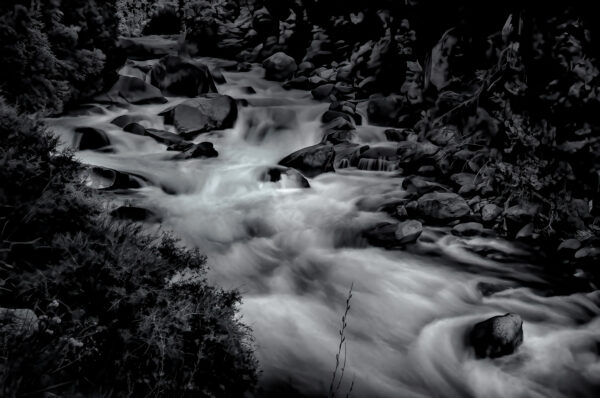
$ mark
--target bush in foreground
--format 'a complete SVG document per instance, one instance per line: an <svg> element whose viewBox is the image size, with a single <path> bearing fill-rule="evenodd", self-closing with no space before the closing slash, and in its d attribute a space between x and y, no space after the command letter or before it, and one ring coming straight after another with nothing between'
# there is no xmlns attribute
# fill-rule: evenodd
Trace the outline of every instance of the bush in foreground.
<svg viewBox="0 0 600 398"><path fill-rule="evenodd" d="M256 383L256 365L249 339L249 331L236 317L236 306L240 298L236 292L224 291L208 285L205 279L205 258L196 251L183 250L169 235L158 238L143 234L137 226L123 224L115 225L100 214L98 206L78 181L81 166L67 154L57 152L55 139L49 135L41 123L19 114L1 101L0 106L0 212L0 307L32 309L38 317L27 332L9 333L0 326L0 395L5 397L36 396L52 393L61 396L241 396Z"/></svg>

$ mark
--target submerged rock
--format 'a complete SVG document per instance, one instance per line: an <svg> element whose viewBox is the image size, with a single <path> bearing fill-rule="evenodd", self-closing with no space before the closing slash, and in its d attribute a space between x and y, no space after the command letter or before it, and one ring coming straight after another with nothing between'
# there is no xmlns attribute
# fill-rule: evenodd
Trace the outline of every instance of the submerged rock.
<svg viewBox="0 0 600 398"><path fill-rule="evenodd" d="M276 166L274 167L270 167L265 170L261 173L260 180L264 182L271 182L276 183L281 181L285 178L291 181L292 185L296 187L303 188L310 188L310 184L306 178L296 170L285 167Z"/></svg>
<svg viewBox="0 0 600 398"><path fill-rule="evenodd" d="M217 94L205 94L203 95L186 101L162 113L165 117L165 122L174 125L179 132L186 138L193 138L199 134L213 130L219 130L233 127L237 118L238 112L236 100L228 96Z"/></svg>
<svg viewBox="0 0 600 398"><path fill-rule="evenodd" d="M263 62L263 66L265 69L265 77L270 80L283 81L293 76L294 72L298 69L297 65L294 59L286 54L282 52L277 52L268 58Z"/></svg>
<svg viewBox="0 0 600 398"><path fill-rule="evenodd" d="M280 165L293 168L299 171L304 175L311 178L323 173L334 171L333 162L334 164L335 154L334 147L330 144L319 144L301 149L287 156L279 162Z"/></svg>
<svg viewBox="0 0 600 398"><path fill-rule="evenodd" d="M516 314L509 313L502 316L496 316L476 324L471 331L469 335L469 342L474 349L475 353L478 358L495 358L511 354L515 351L516 348L522 344L523 340L522 320L520 316Z"/></svg>
<svg viewBox="0 0 600 398"><path fill-rule="evenodd" d="M152 84L160 89L164 95L171 96L181 96L194 97L200 94L212 93L216 93L217 89L212 75L209 69L206 65L176 56L166 56L153 66L150 75Z"/></svg>
<svg viewBox="0 0 600 398"><path fill-rule="evenodd" d="M133 189L139 188L147 185L147 181L140 176L101 167L91 167L86 170L83 176L83 178L87 186L94 189L110 190Z"/></svg>

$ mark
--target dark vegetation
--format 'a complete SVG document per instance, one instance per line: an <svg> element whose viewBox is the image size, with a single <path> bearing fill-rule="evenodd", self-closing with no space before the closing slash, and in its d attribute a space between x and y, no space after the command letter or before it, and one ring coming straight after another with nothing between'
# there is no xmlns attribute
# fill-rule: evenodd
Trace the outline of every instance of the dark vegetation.
<svg viewBox="0 0 600 398"><path fill-rule="evenodd" d="M133 224L115 222L102 212L101 196L85 187L83 179L84 166L73 160L71 154L57 149L57 140L48 132L37 116L58 113L84 98L92 96L112 82L118 62L116 55L117 21L115 2L64 1L3 1L0 7L0 44L2 71L0 97L0 397L46 396L190 396L241 397L255 385L257 374L250 333L237 316L238 293L213 287L205 281L205 259L198 251L182 249L171 235L150 236Z"/></svg>

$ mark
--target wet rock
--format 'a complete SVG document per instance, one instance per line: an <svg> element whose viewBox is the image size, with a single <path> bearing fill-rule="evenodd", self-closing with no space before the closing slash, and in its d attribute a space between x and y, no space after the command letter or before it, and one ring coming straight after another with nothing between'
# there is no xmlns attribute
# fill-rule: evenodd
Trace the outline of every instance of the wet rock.
<svg viewBox="0 0 600 398"><path fill-rule="evenodd" d="M93 128L89 127L80 127L75 129L78 139L78 143L77 148L80 150L110 150L110 146L111 144L109 139L107 133L100 129Z"/></svg>
<svg viewBox="0 0 600 398"><path fill-rule="evenodd" d="M333 145L329 144L319 144L301 149L289 155L280 161L279 164L283 166L293 168L299 171L304 175L311 178L323 173L334 171L334 165L335 153Z"/></svg>
<svg viewBox="0 0 600 398"><path fill-rule="evenodd" d="M390 248L394 248L397 244L397 240L396 235L397 225L392 223L381 223L370 229L365 231L363 235L371 245L379 247Z"/></svg>
<svg viewBox="0 0 600 398"><path fill-rule="evenodd" d="M407 176L402 182L402 188L408 192L417 194L421 196L427 193L436 192L448 192L451 190L449 188L441 184L431 181L419 176Z"/></svg>
<svg viewBox="0 0 600 398"><path fill-rule="evenodd" d="M475 222L469 222L467 223L462 223L457 225L452 228L452 233L459 236L478 236L483 234L484 229L482 224Z"/></svg>
<svg viewBox="0 0 600 398"><path fill-rule="evenodd" d="M351 123L354 123L352 116L346 113L329 110L322 115L321 120L324 123L329 123L338 118L342 118L346 120Z"/></svg>
<svg viewBox="0 0 600 398"><path fill-rule="evenodd" d="M335 101L330 105L329 109L330 111L343 113L352 117L353 121L357 124L361 124L362 118L356 111L356 105L351 102L347 101Z"/></svg>
<svg viewBox="0 0 600 398"><path fill-rule="evenodd" d="M506 223L507 229L513 233L520 230L523 226L533 221L534 217L538 212L539 207L535 204L528 202L522 202L518 204L508 208L504 211L504 215Z"/></svg>
<svg viewBox="0 0 600 398"><path fill-rule="evenodd" d="M535 234L534 224L532 223L528 223L518 231L515 237L515 239L520 240L531 240L536 238L538 234Z"/></svg>
<svg viewBox="0 0 600 398"><path fill-rule="evenodd" d="M145 136L146 134L146 128L138 123L131 123L122 128L124 129L123 130L132 134L136 135Z"/></svg>
<svg viewBox="0 0 600 398"><path fill-rule="evenodd" d="M310 62L304 61L299 64L296 73L297 76L307 76L315 69L315 65L314 64Z"/></svg>
<svg viewBox="0 0 600 398"><path fill-rule="evenodd" d="M502 212L502 208L494 204L486 204L481 210L481 214L483 222L488 222L496 220L498 217Z"/></svg>
<svg viewBox="0 0 600 398"><path fill-rule="evenodd" d="M386 129L384 132L387 141L394 142L398 142L406 140L406 132L405 130L397 129Z"/></svg>
<svg viewBox="0 0 600 398"><path fill-rule="evenodd" d="M218 152L214 148L213 144L209 142L200 142L202 143L194 144L183 152L174 156L173 159L176 160L182 160L202 158L213 158L218 156Z"/></svg>
<svg viewBox="0 0 600 398"><path fill-rule="evenodd" d="M102 103L125 104L148 104L155 103L162 104L167 102L159 89L138 78L129 76L119 76L117 81L109 91L94 98L96 102Z"/></svg>
<svg viewBox="0 0 600 398"><path fill-rule="evenodd" d="M399 244L403 244L412 243L418 240L423 231L422 223L416 220L409 220L399 223L396 229L395 234L396 239Z"/></svg>
<svg viewBox="0 0 600 398"><path fill-rule="evenodd" d="M234 99L228 96L217 94L203 94L203 95L186 101L162 113L165 117L165 122L174 125L179 133L185 138L193 138L199 134L213 130L218 130L230 128L234 125L238 114L237 105Z"/></svg>
<svg viewBox="0 0 600 398"><path fill-rule="evenodd" d="M349 143L353 141L356 137L356 132L353 130L332 130L330 129L325 132L322 142L325 143L330 143L335 145L345 143Z"/></svg>
<svg viewBox="0 0 600 398"><path fill-rule="evenodd" d="M190 149L195 145L193 142L185 141L182 141L174 143L168 145L167 148L168 151L175 151L182 152L186 151Z"/></svg>
<svg viewBox="0 0 600 398"><path fill-rule="evenodd" d="M346 142L334 145L335 156L334 163L334 169L340 169L347 168L353 166L357 166L361 155L363 153L369 149L369 146L360 146L362 145Z"/></svg>
<svg viewBox="0 0 600 398"><path fill-rule="evenodd" d="M449 221L462 218L470 213L470 208L464 199L460 196L453 193L433 192L421 196L418 200L418 212L424 217L439 221Z"/></svg>
<svg viewBox="0 0 600 398"><path fill-rule="evenodd" d="M335 85L330 83L326 84L324 84L312 90L311 92L313 96L316 100L323 100L335 95Z"/></svg>
<svg viewBox="0 0 600 398"><path fill-rule="evenodd" d="M308 80L310 79L304 76L300 76L286 82L282 87L287 90L293 89L302 90L309 90L313 88L315 86Z"/></svg>
<svg viewBox="0 0 600 398"><path fill-rule="evenodd" d="M167 145L172 145L179 144L186 141L184 138L176 134L167 131L155 129L148 128L144 131L146 135L154 139L158 142Z"/></svg>
<svg viewBox="0 0 600 398"><path fill-rule="evenodd" d="M293 186L301 188L310 188L310 184L306 178L296 170L285 167L269 167L261 173L260 180L266 182L271 182L276 183L281 181L285 179L289 180Z"/></svg>
<svg viewBox="0 0 600 398"><path fill-rule="evenodd" d="M145 117L141 115L134 115L126 114L116 118L111 121L111 124L113 124L121 128L123 128L128 125L132 123L138 123L141 121L145 120Z"/></svg>
<svg viewBox="0 0 600 398"><path fill-rule="evenodd" d="M598 259L600 256L600 248L588 246L580 249L575 252L574 257L574 258L579 259Z"/></svg>
<svg viewBox="0 0 600 398"><path fill-rule="evenodd" d="M282 52L277 52L268 58L263 62L263 66L265 69L265 77L270 80L283 81L288 79L293 76L294 72L298 69L296 62L293 58Z"/></svg>
<svg viewBox="0 0 600 398"><path fill-rule="evenodd" d="M137 78L146 81L146 72L145 72L141 69L133 65L127 64L120 69L119 68L118 74L124 76L128 76Z"/></svg>
<svg viewBox="0 0 600 398"><path fill-rule="evenodd" d="M437 145L442 147L457 142L459 135L457 129L453 126L443 126L443 127L435 129L429 131L425 136L428 140Z"/></svg>
<svg viewBox="0 0 600 398"><path fill-rule="evenodd" d="M206 65L176 56L167 56L160 59L152 68L150 75L152 84L160 89L164 95L171 96L181 96L194 97L200 94L212 93L216 93L217 91L213 77L209 69Z"/></svg>
<svg viewBox="0 0 600 398"><path fill-rule="evenodd" d="M173 39L169 39L162 36L145 36L141 37L121 37L118 39L117 46L127 54L129 58L137 60L147 60L159 58L169 54L175 54L177 51L177 41Z"/></svg>
<svg viewBox="0 0 600 398"><path fill-rule="evenodd" d="M506 284L494 283L484 282L478 282L477 287L482 296L487 297L494 295L493 294L501 292L509 289L513 286Z"/></svg>
<svg viewBox="0 0 600 398"><path fill-rule="evenodd" d="M358 163L354 165L360 170L381 171L393 171L398 169L399 157L395 148L383 146L378 146L374 147L370 147L358 156Z"/></svg>
<svg viewBox="0 0 600 398"><path fill-rule="evenodd" d="M523 343L523 331L522 326L523 322L520 316L516 314L509 313L502 316L496 316L474 325L469 335L470 345L474 348L477 358L495 358L511 354Z"/></svg>
<svg viewBox="0 0 600 398"><path fill-rule="evenodd" d="M122 206L110 212L111 216L118 219L142 222L156 222L160 221L160 217L154 212L150 210L144 208L133 206Z"/></svg>
<svg viewBox="0 0 600 398"><path fill-rule="evenodd" d="M398 144L398 152L402 159L403 164L406 164L410 168L414 170L423 165L430 164L437 164L435 156L439 151L440 148L430 143L425 143L410 141L403 141Z"/></svg>
<svg viewBox="0 0 600 398"><path fill-rule="evenodd" d="M33 310L29 309L20 309L0 308L0 337L5 337L9 336L18 337L29 337L39 330L39 319Z"/></svg>
<svg viewBox="0 0 600 398"><path fill-rule="evenodd" d="M140 188L147 185L147 181L143 178L139 176L101 167L90 167L84 173L83 178L87 186L94 189L109 190L123 190Z"/></svg>

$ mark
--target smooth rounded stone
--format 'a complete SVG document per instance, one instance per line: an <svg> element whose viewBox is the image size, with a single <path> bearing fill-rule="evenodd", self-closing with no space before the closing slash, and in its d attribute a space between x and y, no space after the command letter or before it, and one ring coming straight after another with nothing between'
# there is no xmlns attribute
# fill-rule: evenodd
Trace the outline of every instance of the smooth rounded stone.
<svg viewBox="0 0 600 398"><path fill-rule="evenodd" d="M121 206L116 209L110 212L110 215L115 218L122 220L136 221L141 222L156 222L160 221L160 217L154 212L150 210L143 208L135 206Z"/></svg>
<svg viewBox="0 0 600 398"><path fill-rule="evenodd" d="M492 296L492 295L512 288L512 286L507 284L483 282L479 282L476 286L482 296L487 297Z"/></svg>
<svg viewBox="0 0 600 398"><path fill-rule="evenodd" d="M315 65L313 63L306 61L299 63L296 73L297 76L307 76L315 69Z"/></svg>
<svg viewBox="0 0 600 398"><path fill-rule="evenodd" d="M111 169L100 167L90 167L85 170L83 174L83 179L86 185L87 186L93 189L110 190L117 190L136 189L148 185L146 180L143 177L118 171Z"/></svg>
<svg viewBox="0 0 600 398"><path fill-rule="evenodd" d="M557 250L560 252L574 252L580 249L582 245L582 243L578 240L573 238L571 239L567 239L565 240L559 245Z"/></svg>
<svg viewBox="0 0 600 398"><path fill-rule="evenodd" d="M160 114L165 117L165 122L174 125L178 132L186 138L192 138L202 133L214 130L220 130L233 127L237 118L238 112L236 100L228 96L217 94L203 94L203 95L186 101Z"/></svg>
<svg viewBox="0 0 600 398"><path fill-rule="evenodd" d="M136 115L126 114L118 117L112 120L111 123L121 128L123 128L128 125L132 123L138 123L142 121L147 119L142 115Z"/></svg>
<svg viewBox="0 0 600 398"><path fill-rule="evenodd" d="M312 90L311 92L313 96L316 100L323 100L328 98L333 95L335 95L335 85L330 83L328 83L319 86Z"/></svg>
<svg viewBox="0 0 600 398"><path fill-rule="evenodd" d="M106 132L100 129L88 127L79 127L75 129L77 143L75 147L80 150L103 150L105 151L110 150L111 143Z"/></svg>
<svg viewBox="0 0 600 398"><path fill-rule="evenodd" d="M353 130L332 130L330 129L325 132L322 142L325 143L330 143L335 145L345 143L349 143L353 141L356 137L356 132Z"/></svg>
<svg viewBox="0 0 600 398"><path fill-rule="evenodd" d="M478 358L497 358L503 356L512 354L523 342L523 331L522 326L523 322L520 316L516 314L508 313L501 316L496 316L476 324L469 333L469 340L471 345L474 349L475 353Z"/></svg>
<svg viewBox="0 0 600 398"><path fill-rule="evenodd" d="M464 199L460 196L454 193L446 192L433 192L421 196L418 200L418 212L424 217L439 221L450 221L462 218L470 213L470 208Z"/></svg>
<svg viewBox="0 0 600 398"><path fill-rule="evenodd" d="M402 188L408 192L417 194L422 195L433 192L448 192L451 190L449 188L443 185L433 181L430 181L424 178L419 176L413 175L414 176L409 176L403 179L402 184Z"/></svg>
<svg viewBox="0 0 600 398"><path fill-rule="evenodd" d="M335 153L333 145L323 143L301 149L287 156L279 162L279 165L296 169L308 178L312 178L320 174L334 171L334 165Z"/></svg>
<svg viewBox="0 0 600 398"><path fill-rule="evenodd" d="M30 337L39 330L39 319L33 310L29 309L22 309L0 308L0 336Z"/></svg>
<svg viewBox="0 0 600 398"><path fill-rule="evenodd" d="M597 259L600 255L600 248L588 246L580 249L575 252L574 257L574 258L579 259Z"/></svg>
<svg viewBox="0 0 600 398"><path fill-rule="evenodd" d="M117 72L119 75L126 76L134 77L145 81L146 79L146 72L145 72L139 68L133 65L126 64L125 66L124 66Z"/></svg>
<svg viewBox="0 0 600 398"><path fill-rule="evenodd" d="M457 225L453 227L452 232L455 235L468 237L473 236L479 236L483 234L484 230L483 225L479 223L475 222L470 222L466 223L462 223Z"/></svg>
<svg viewBox="0 0 600 398"><path fill-rule="evenodd" d="M204 158L211 158L218 157L218 152L214 149L214 145L209 142L202 142L197 144L194 144L189 148L183 152L178 154L173 157L174 160L182 160Z"/></svg>
<svg viewBox="0 0 600 398"><path fill-rule="evenodd" d="M310 188L310 185L307 179L301 174L297 171L286 167L275 166L273 167L269 167L260 173L260 181L277 183L278 182L287 182L284 180L289 180L294 187L303 188Z"/></svg>
<svg viewBox="0 0 600 398"><path fill-rule="evenodd" d="M129 124L124 127L123 128L124 131L135 135L144 136L146 135L146 131L145 127L139 124L134 122Z"/></svg>
<svg viewBox="0 0 600 398"><path fill-rule="evenodd" d="M129 76L119 76L117 81L106 93L98 95L93 99L97 102L101 103L126 104L154 104L152 103L162 104L168 102L159 89L138 78Z"/></svg>
<svg viewBox="0 0 600 398"><path fill-rule="evenodd" d="M535 216L538 212L539 207L533 203L523 202L519 204L512 206L505 210L504 215L507 219L516 223L523 224L531 221Z"/></svg>
<svg viewBox="0 0 600 398"><path fill-rule="evenodd" d="M492 203L488 204L486 204L481 210L481 214L483 222L488 222L496 220L498 217L502 212L502 208Z"/></svg>
<svg viewBox="0 0 600 398"><path fill-rule="evenodd" d="M450 179L458 186L474 185L476 176L472 173L456 173L451 176Z"/></svg>
<svg viewBox="0 0 600 398"><path fill-rule="evenodd" d="M217 89L212 75L209 69L206 65L176 56L170 55L162 58L153 66L150 75L152 84L160 89L163 94L169 96L181 96L194 97L201 94L212 93L216 93Z"/></svg>
<svg viewBox="0 0 600 398"><path fill-rule="evenodd" d="M290 80L285 83L284 83L282 87L287 90L295 89L300 90L309 90L313 88L314 86L309 80L307 77L303 76L299 76Z"/></svg>
<svg viewBox="0 0 600 398"><path fill-rule="evenodd" d="M399 244L404 244L416 242L422 233L423 231L423 227L422 223L416 220L409 220L399 223L395 232L395 236Z"/></svg>
<svg viewBox="0 0 600 398"><path fill-rule="evenodd" d="M535 232L534 224L532 223L528 223L520 229L517 233L515 237L515 239L520 240L530 240L534 239L538 236Z"/></svg>
<svg viewBox="0 0 600 398"><path fill-rule="evenodd" d="M323 126L324 129L326 130L330 129L335 130L353 130L353 132L356 128L354 124L355 123L350 122L346 119L344 118L338 117Z"/></svg>
<svg viewBox="0 0 600 398"><path fill-rule="evenodd" d="M293 76L294 72L299 68L293 58L282 52L277 52L262 62L265 70L265 78L270 80L283 81Z"/></svg>

